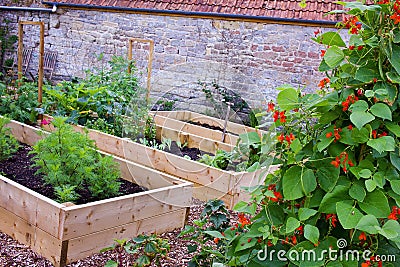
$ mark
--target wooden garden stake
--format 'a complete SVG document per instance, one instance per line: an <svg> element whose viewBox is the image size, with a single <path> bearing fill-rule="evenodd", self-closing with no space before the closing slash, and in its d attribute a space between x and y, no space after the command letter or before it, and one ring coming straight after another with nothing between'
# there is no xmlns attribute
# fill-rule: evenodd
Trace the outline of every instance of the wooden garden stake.
<svg viewBox="0 0 400 267"><path fill-rule="evenodd" d="M226 132L227 124L229 117L231 106L232 103L228 102L226 102L227 106L227 112L225 118L223 131L222 138L221 142L224 142L225 140Z"/></svg>

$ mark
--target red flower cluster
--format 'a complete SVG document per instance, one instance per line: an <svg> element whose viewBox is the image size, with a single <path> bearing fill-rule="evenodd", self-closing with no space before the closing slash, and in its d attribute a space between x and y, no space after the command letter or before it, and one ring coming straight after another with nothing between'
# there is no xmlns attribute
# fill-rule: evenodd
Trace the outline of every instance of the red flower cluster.
<svg viewBox="0 0 400 267"><path fill-rule="evenodd" d="M346 18L344 19L343 24L347 29L350 29L351 34L358 34L358 32L361 28L362 24L359 22L357 17L356 16L352 16L354 17Z"/></svg>
<svg viewBox="0 0 400 267"><path fill-rule="evenodd" d="M271 184L268 186L268 190L273 191L273 193L275 197L269 197L267 198L273 202L279 202L282 198L283 200L283 197L281 193L276 191L276 184Z"/></svg>
<svg viewBox="0 0 400 267"><path fill-rule="evenodd" d="M321 57L325 57L324 56L326 52L326 50L321 50Z"/></svg>
<svg viewBox="0 0 400 267"><path fill-rule="evenodd" d="M388 135L386 131L385 133L385 131L380 134L379 133L378 135L376 130L372 130L371 134L372 134L373 139L379 138L383 136L387 136Z"/></svg>
<svg viewBox="0 0 400 267"><path fill-rule="evenodd" d="M394 12L390 17L394 22L394 24L398 24L400 21L400 0L396 0L393 6Z"/></svg>
<svg viewBox="0 0 400 267"><path fill-rule="evenodd" d="M296 245L297 243L297 239L295 235L291 236L293 237L290 237L291 244L289 241L289 237L287 236L284 241L283 239L281 242L283 245L288 244Z"/></svg>
<svg viewBox="0 0 400 267"><path fill-rule="evenodd" d="M336 214L326 214L325 218L327 219L325 220L329 220L331 221L331 225L334 227L335 227L338 225L336 224L338 220Z"/></svg>
<svg viewBox="0 0 400 267"><path fill-rule="evenodd" d="M326 134L326 138L331 138L333 135L335 139L334 138L334 142L335 142L341 138L340 134L338 133L342 132L342 129L340 128L336 128L336 126L334 126L334 130L333 132L329 132Z"/></svg>
<svg viewBox="0 0 400 267"><path fill-rule="evenodd" d="M272 198L270 197L269 199L274 202L279 202L283 197L281 193L279 192L273 192L273 193L275 197L276 198Z"/></svg>
<svg viewBox="0 0 400 267"><path fill-rule="evenodd" d="M291 134L285 136L282 132L278 137L277 135L277 140L281 143L282 143L286 140L289 145L291 144L294 139L295 141L295 135L294 137L293 133L289 133Z"/></svg>
<svg viewBox="0 0 400 267"><path fill-rule="evenodd" d="M238 216L239 217L238 221L242 229L245 225L247 225L251 224L250 218L249 220L246 216L245 218L245 215L243 213L239 213Z"/></svg>
<svg viewBox="0 0 400 267"><path fill-rule="evenodd" d="M388 217L388 219L393 220L398 220L398 217L396 216L400 215L400 208L399 208L395 206L393 206L392 209L392 211Z"/></svg>
<svg viewBox="0 0 400 267"><path fill-rule="evenodd" d="M325 78L323 79L319 82L318 87L320 87L320 89L324 88L330 81L330 80L329 78Z"/></svg>
<svg viewBox="0 0 400 267"><path fill-rule="evenodd" d="M352 161L348 159L348 155L345 151L340 154L340 155L336 157L334 161L331 162L331 164L337 168L339 168L341 164L342 166L343 170L346 174L347 172L347 165L351 167L355 166L354 165Z"/></svg>
<svg viewBox="0 0 400 267"><path fill-rule="evenodd" d="M318 30L314 31L314 35L317 36L319 33L320 35L320 29L316 29Z"/></svg>
<svg viewBox="0 0 400 267"><path fill-rule="evenodd" d="M286 122L286 120L285 111L280 111L282 112L276 111L275 112L273 116L274 122L275 122L279 119L281 120L279 121L283 123Z"/></svg>
<svg viewBox="0 0 400 267"><path fill-rule="evenodd" d="M346 100L342 102L343 111L347 111L350 105L350 104L354 104L355 102L359 100L360 99L356 96L352 94L353 95L349 95Z"/></svg>
<svg viewBox="0 0 400 267"><path fill-rule="evenodd" d="M390 0L381 0L383 1L379 1L378 4L389 4L390 2Z"/></svg>

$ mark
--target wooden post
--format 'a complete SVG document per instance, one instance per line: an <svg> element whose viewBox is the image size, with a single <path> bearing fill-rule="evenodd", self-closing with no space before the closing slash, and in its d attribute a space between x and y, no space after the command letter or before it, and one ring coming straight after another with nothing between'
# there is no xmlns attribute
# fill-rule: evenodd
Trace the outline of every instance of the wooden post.
<svg viewBox="0 0 400 267"><path fill-rule="evenodd" d="M132 60L132 54L133 46L133 42L148 43L149 43L150 47L149 48L149 58L148 62L147 79L147 89L146 98L147 102L149 102L150 90L151 84L151 80L152 64L154 53L154 42L155 41L151 40L136 38L132 38L130 39L129 40L128 55L128 59L131 60ZM129 66L128 71L128 73L131 73L131 70Z"/></svg>
<svg viewBox="0 0 400 267"><path fill-rule="evenodd" d="M39 74L38 81L38 101L41 108L42 102L42 93L43 81L44 71L43 67L44 63L44 23L42 22L40 22L40 38L39 57L39 65L38 76Z"/></svg>
<svg viewBox="0 0 400 267"><path fill-rule="evenodd" d="M23 52L23 25L21 21L18 24L18 80L21 80L22 78L22 70Z"/></svg>

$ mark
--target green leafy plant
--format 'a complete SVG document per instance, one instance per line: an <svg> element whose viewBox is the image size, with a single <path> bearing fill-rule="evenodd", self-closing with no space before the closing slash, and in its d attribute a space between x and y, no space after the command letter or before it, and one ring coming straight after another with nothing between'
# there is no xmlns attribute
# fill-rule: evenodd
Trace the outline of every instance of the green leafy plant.
<svg viewBox="0 0 400 267"><path fill-rule="evenodd" d="M198 161L207 165L215 167L223 170L227 169L228 166L231 160L231 154L223 150L217 150L214 156L212 156L208 154L203 154L201 158Z"/></svg>
<svg viewBox="0 0 400 267"><path fill-rule="evenodd" d="M224 246L214 254L222 253L217 266L384 266L398 266L400 253L400 189L400 141L399 89L400 79L400 31L398 27L400 20L400 1L383 0L371 5L365 5L361 2L341 3L348 9L347 18L337 26L350 32L349 44L345 42L338 32L317 32L314 40L327 47L322 52L322 61L319 68L328 75L319 84L319 93L304 94L299 90L287 85L278 88L277 104L270 102L264 115L269 115L273 121L273 128L276 132L274 143L260 146L264 154L273 146L274 164L280 164L279 170L266 176L266 184L247 189L253 194L252 201L238 203L235 209L247 214L251 219L241 234L232 236L225 230L221 238ZM279 260L276 254L259 255L272 251L285 252L285 261ZM331 250L348 255L341 258L326 254ZM311 258L291 257L305 252L316 256ZM381 255L392 257L384 264Z"/></svg>
<svg viewBox="0 0 400 267"><path fill-rule="evenodd" d="M162 139L161 143L158 143L158 141L154 139L149 141L148 139L144 138L140 138L139 141L142 144L146 146L153 147L151 148L162 150L167 150L165 149L171 150L172 140L168 138L162 138Z"/></svg>
<svg viewBox="0 0 400 267"><path fill-rule="evenodd" d="M232 161L240 162L236 167L237 171L247 171L251 172L263 167L270 165L273 157L271 154L271 151L274 147L271 141L271 135L265 134L262 136L255 132L247 132L249 133L240 134L238 141L235 147L232 152Z"/></svg>
<svg viewBox="0 0 400 267"><path fill-rule="evenodd" d="M175 102L174 100L163 99L156 101L157 110L166 111L172 111L174 106Z"/></svg>
<svg viewBox="0 0 400 267"><path fill-rule="evenodd" d="M77 194L75 190L76 190L77 186L73 185L63 184L64 185L54 187L54 191L56 196L59 201L59 202L63 203L70 202L74 202L79 199L79 194Z"/></svg>
<svg viewBox="0 0 400 267"><path fill-rule="evenodd" d="M121 136L122 135L123 117L121 116L114 116L112 119L96 118L91 119L86 122L85 126L91 129L96 130L113 135L117 136Z"/></svg>
<svg viewBox="0 0 400 267"><path fill-rule="evenodd" d="M176 140L176 144L180 150L181 149L182 149L188 146L188 143L186 142L182 143L182 142L178 140L177 142Z"/></svg>
<svg viewBox="0 0 400 267"><path fill-rule="evenodd" d="M132 265L135 267L142 267L149 266L153 263L160 266L160 260L167 257L167 255L170 250L170 246L168 240L158 237L154 234L148 235L143 234L134 238L128 242L125 240L116 240L116 244L111 247L101 250L104 251L115 249L118 251L119 259L116 261L110 260L106 263L104 267L117 267L122 266L122 260L120 256L125 252L133 255L137 257L136 262Z"/></svg>
<svg viewBox="0 0 400 267"><path fill-rule="evenodd" d="M10 128L5 127L8 122L9 124L10 120L10 119L3 117L0 116L0 161L8 158L13 155L17 150L18 152L19 145L17 140L11 134Z"/></svg>
<svg viewBox="0 0 400 267"><path fill-rule="evenodd" d="M38 95L37 83L33 82L29 82L21 80L17 80L12 85L6 86L4 84L0 84L0 114L5 115L13 119L24 123L31 124L37 123L35 122L39 113L42 113L39 108Z"/></svg>
<svg viewBox="0 0 400 267"><path fill-rule="evenodd" d="M68 197L68 201L73 201L78 196L73 190L87 186L94 197L105 198L117 195L119 190L119 182L120 174L117 166L110 156L103 156L95 150L96 148L93 141L88 138L86 134L82 134L75 131L71 125L65 123L66 118L57 117L51 122L57 129L45 138L37 142L30 153L34 153L34 165L39 167L38 172L43 174L45 182L53 186L60 201Z"/></svg>

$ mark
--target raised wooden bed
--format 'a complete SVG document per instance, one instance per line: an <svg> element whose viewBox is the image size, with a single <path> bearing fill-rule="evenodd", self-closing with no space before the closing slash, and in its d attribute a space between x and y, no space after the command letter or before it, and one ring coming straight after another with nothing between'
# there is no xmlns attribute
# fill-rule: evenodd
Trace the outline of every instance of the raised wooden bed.
<svg viewBox="0 0 400 267"><path fill-rule="evenodd" d="M228 121L226 125L226 133L224 136L222 130L224 127L226 121L190 111L153 111L154 119L158 126L167 128L178 129L183 132L227 144L231 146L235 146L240 134L252 132L258 132L260 135L263 131L251 127ZM208 125L208 126L220 128L221 130L214 130L200 125Z"/></svg>
<svg viewBox="0 0 400 267"><path fill-rule="evenodd" d="M211 199L218 198L224 201L228 208L233 208L235 204L242 200L247 200L250 198L249 194L243 191L242 188L258 185L264 181L265 173L269 171L264 169L254 172L240 172L226 171L216 168L166 152L143 145L126 138L121 138L98 131L89 129L88 137L95 141L98 148L103 151L136 163L144 165L189 181L194 184L193 197L206 201ZM82 132L84 128L80 126L75 126L75 129Z"/></svg>
<svg viewBox="0 0 400 267"><path fill-rule="evenodd" d="M69 263L98 252L103 248L112 244L114 239L131 238L141 233L162 232L169 231L173 229L183 227L192 197L192 184L163 173L117 157L113 157L120 165L123 178L148 188L148 191L85 204L72 206L60 204L0 175L0 230L11 236L20 242L30 246L33 250L47 258L56 266L64 266ZM9 125L14 136L21 142L32 145L44 136L38 134L41 130L13 121Z"/></svg>

